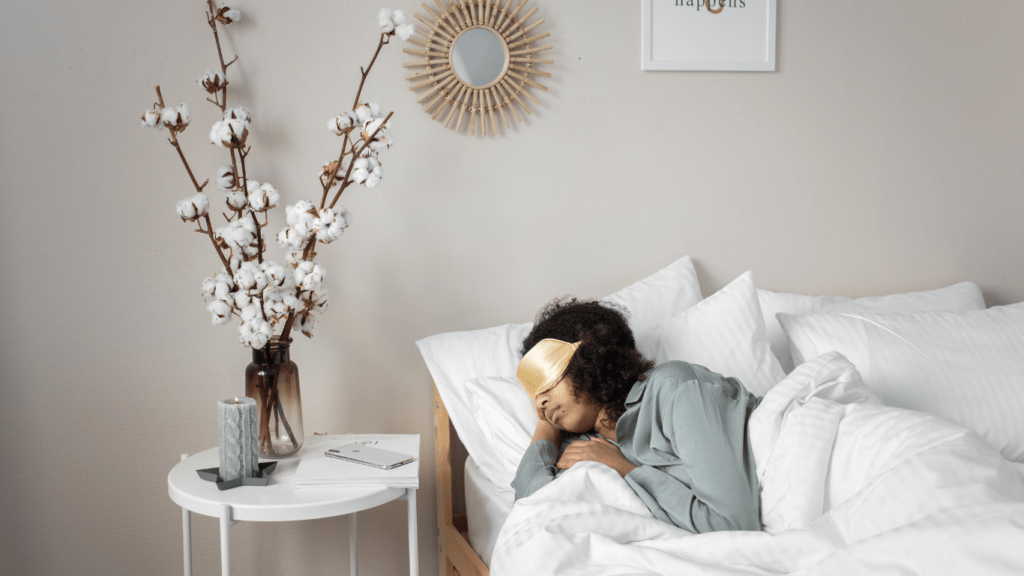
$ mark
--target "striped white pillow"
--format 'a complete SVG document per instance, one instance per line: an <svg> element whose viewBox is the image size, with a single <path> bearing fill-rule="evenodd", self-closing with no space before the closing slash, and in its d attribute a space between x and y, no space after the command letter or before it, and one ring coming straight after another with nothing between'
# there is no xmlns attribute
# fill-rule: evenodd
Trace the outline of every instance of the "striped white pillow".
<svg viewBox="0 0 1024 576"><path fill-rule="evenodd" d="M933 290L852 299L836 296L811 296L758 289L758 299L764 318L766 336L784 371L789 374L795 367L791 356L789 342L776 317L777 312L795 315L817 313L880 313L948 310L980 310L985 308L983 296L977 285L969 281Z"/></svg>
<svg viewBox="0 0 1024 576"><path fill-rule="evenodd" d="M840 352L856 366L866 384L887 405L930 413L946 418L978 432L1010 461L1024 462L1024 327L1024 307L1023 303L972 311L943 311L877 314L859 313L792 315L779 313L778 317L790 341L794 362L798 364L833 350Z"/></svg>
<svg viewBox="0 0 1024 576"><path fill-rule="evenodd" d="M749 270L720 290L689 309L664 322L656 328L637 336L638 349L657 364L672 360L681 360L700 365L725 376L738 378L749 392L762 396L785 376L764 335L764 323L752 274Z"/></svg>

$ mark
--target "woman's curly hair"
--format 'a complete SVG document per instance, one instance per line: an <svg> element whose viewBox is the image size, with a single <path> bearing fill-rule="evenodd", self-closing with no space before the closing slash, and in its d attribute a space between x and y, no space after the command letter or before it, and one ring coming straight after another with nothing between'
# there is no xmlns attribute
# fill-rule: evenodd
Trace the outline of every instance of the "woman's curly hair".
<svg viewBox="0 0 1024 576"><path fill-rule="evenodd" d="M616 422L625 410L625 400L634 383L645 378L645 373L655 364L643 357L636 347L635 340L627 320L628 311L609 302L578 299L574 297L561 297L551 301L538 312L533 328L523 342L521 353L525 355L536 344L543 339L552 338L572 343L582 342L565 370L574 385L574 395L577 399L581 393L596 404L606 409L609 418Z"/></svg>

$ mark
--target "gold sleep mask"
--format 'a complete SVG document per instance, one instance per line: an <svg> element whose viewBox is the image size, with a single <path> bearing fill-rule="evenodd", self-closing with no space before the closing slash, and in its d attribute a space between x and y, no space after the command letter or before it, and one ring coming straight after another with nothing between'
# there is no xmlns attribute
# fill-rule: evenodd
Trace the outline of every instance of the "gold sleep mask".
<svg viewBox="0 0 1024 576"><path fill-rule="evenodd" d="M517 376L521 385L532 398L553 388L563 376L568 365L581 342L571 343L549 338L540 341L525 355L519 364L517 372Z"/></svg>

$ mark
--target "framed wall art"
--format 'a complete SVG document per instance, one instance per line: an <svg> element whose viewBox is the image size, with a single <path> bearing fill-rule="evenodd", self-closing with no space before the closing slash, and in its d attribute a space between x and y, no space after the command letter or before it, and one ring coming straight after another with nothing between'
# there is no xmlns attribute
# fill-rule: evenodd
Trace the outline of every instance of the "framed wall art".
<svg viewBox="0 0 1024 576"><path fill-rule="evenodd" d="M642 0L642 70L723 71L775 71L776 41L776 0Z"/></svg>

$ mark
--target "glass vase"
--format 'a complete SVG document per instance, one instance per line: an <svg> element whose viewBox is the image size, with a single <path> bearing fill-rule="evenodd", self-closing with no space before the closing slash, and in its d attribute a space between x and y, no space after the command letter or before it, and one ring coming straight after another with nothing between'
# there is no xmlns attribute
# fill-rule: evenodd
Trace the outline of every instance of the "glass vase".
<svg viewBox="0 0 1024 576"><path fill-rule="evenodd" d="M304 438L298 367L290 358L289 349L292 339L281 340L279 336L274 336L262 349L252 351L252 362L246 367L246 396L256 399L258 419L258 446L260 458L280 458L293 454L301 448Z"/></svg>

